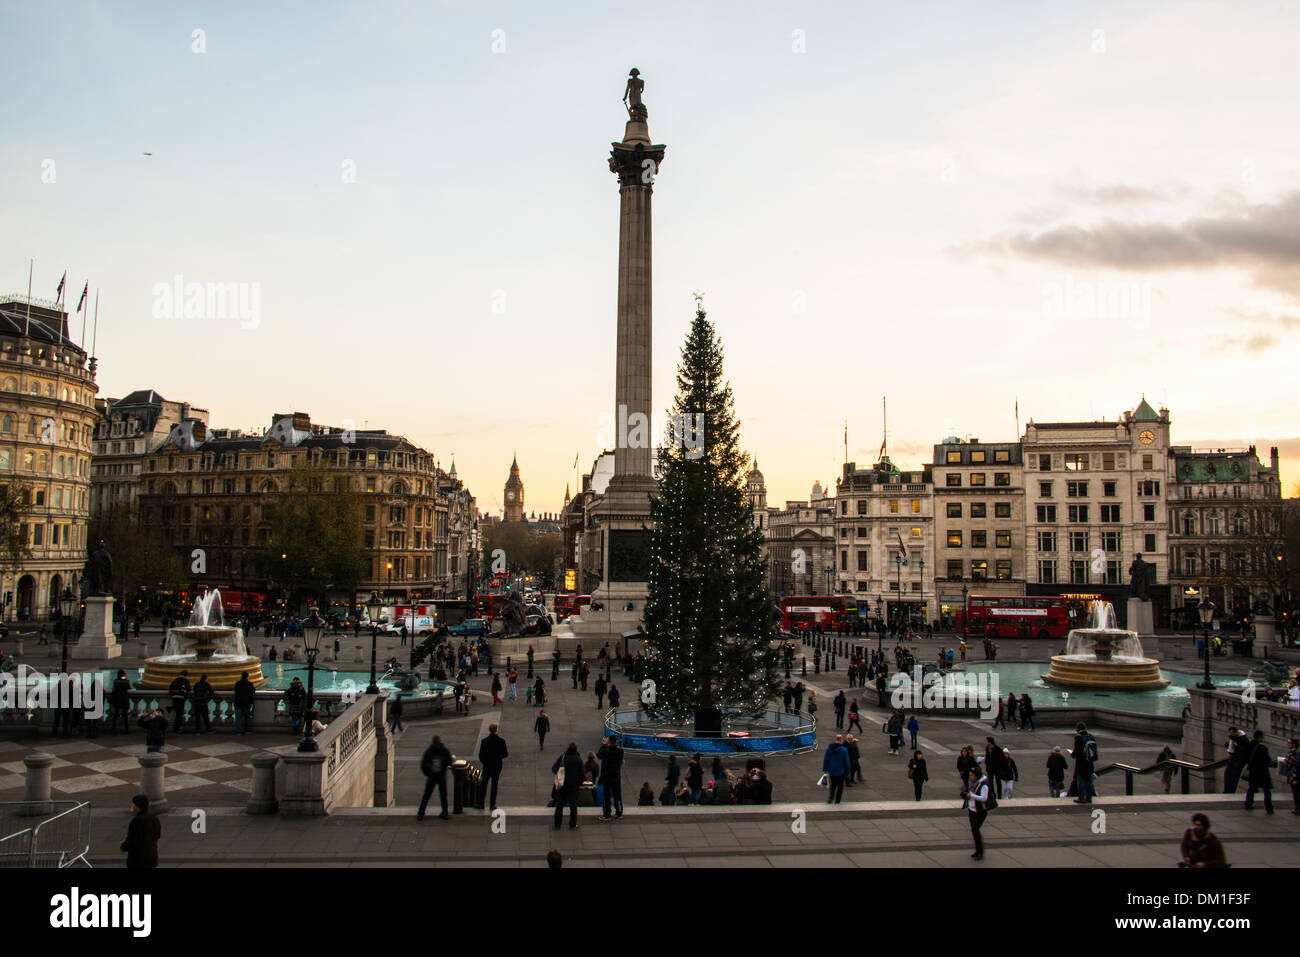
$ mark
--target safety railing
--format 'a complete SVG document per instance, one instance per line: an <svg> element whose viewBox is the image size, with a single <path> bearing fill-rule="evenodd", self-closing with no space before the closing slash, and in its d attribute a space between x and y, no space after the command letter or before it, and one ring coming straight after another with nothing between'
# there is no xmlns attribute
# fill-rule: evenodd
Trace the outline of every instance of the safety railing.
<svg viewBox="0 0 1300 957"><path fill-rule="evenodd" d="M1099 776L1113 772L1123 772L1125 776L1125 796L1134 796L1134 776L1149 774L1170 766L1180 770L1180 794L1191 794L1191 773L1211 771L1224 767L1228 762L1226 758L1206 765L1201 765L1175 758L1158 762L1145 768L1139 768L1133 765L1118 762L1097 770L1095 774Z"/></svg>
<svg viewBox="0 0 1300 957"><path fill-rule="evenodd" d="M87 866L90 847L91 807L87 802L63 801L44 801L40 802L0 802L0 867L43 868L67 868L79 862Z"/></svg>

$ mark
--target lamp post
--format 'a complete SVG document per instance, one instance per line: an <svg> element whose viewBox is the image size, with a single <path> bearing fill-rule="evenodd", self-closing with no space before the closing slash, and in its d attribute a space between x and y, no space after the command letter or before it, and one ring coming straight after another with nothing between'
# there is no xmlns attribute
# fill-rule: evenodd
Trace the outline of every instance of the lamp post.
<svg viewBox="0 0 1300 957"><path fill-rule="evenodd" d="M968 624L968 587L963 583L962 592L963 609L962 630L962 634L963 638L969 635Z"/></svg>
<svg viewBox="0 0 1300 957"><path fill-rule="evenodd" d="M325 621L321 618L317 609L312 608L310 617L304 620L301 625L308 665L307 711L304 724L304 736L297 749L300 752L314 752L319 749L314 737L314 723L316 719L314 692L314 665L319 649L322 636L325 629Z"/></svg>
<svg viewBox="0 0 1300 957"><path fill-rule="evenodd" d="M367 694L380 694L376 678L376 653L377 631L376 621L379 611L383 606L383 602L376 593L372 592L371 596L365 603L368 611L372 636L372 649L370 667L370 683L366 690Z"/></svg>
<svg viewBox="0 0 1300 957"><path fill-rule="evenodd" d="M60 630L62 642L62 654L61 673L67 673L68 646L68 623L77 604L77 600L68 587L58 596L57 603L60 616Z"/></svg>
<svg viewBox="0 0 1300 957"><path fill-rule="evenodd" d="M878 611L881 617L881 626L877 629L878 641L878 652L883 653L883 636L885 621L885 608L883 594L878 594Z"/></svg>
<svg viewBox="0 0 1300 957"><path fill-rule="evenodd" d="M1204 678L1196 687L1206 690L1215 690L1210 674L1210 659L1209 628L1214 612L1214 605L1204 596L1198 607L1198 611L1203 628L1204 654Z"/></svg>

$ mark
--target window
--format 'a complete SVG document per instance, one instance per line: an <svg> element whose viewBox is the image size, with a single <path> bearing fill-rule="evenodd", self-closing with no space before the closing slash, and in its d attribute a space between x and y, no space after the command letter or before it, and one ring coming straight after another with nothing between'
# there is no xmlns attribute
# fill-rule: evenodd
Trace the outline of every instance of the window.
<svg viewBox="0 0 1300 957"><path fill-rule="evenodd" d="M947 487L959 487L962 485L961 476L959 473L948 473L946 477L946 483Z"/></svg>
<svg viewBox="0 0 1300 957"><path fill-rule="evenodd" d="M910 530L910 538L917 539L921 537L921 528L917 526L913 526Z"/></svg>
<svg viewBox="0 0 1300 957"><path fill-rule="evenodd" d="M986 485L986 475L982 471L977 473L971 473L970 478L970 482L971 486L979 486L981 487Z"/></svg>
<svg viewBox="0 0 1300 957"><path fill-rule="evenodd" d="M370 529L365 529L363 536L364 546L369 549L374 547L374 531Z"/></svg>
<svg viewBox="0 0 1300 957"><path fill-rule="evenodd" d="M946 515L950 518L960 518L962 515L962 507L961 503L948 503L946 506Z"/></svg>
<svg viewBox="0 0 1300 957"><path fill-rule="evenodd" d="M867 515L867 502L865 499L861 499L856 502L857 515Z"/></svg>
<svg viewBox="0 0 1300 957"><path fill-rule="evenodd" d="M1113 481L1103 482L1103 497L1116 497L1117 493L1117 483Z"/></svg>
<svg viewBox="0 0 1300 957"><path fill-rule="evenodd" d="M971 581L986 581L988 577L988 564L986 560L971 560Z"/></svg>
<svg viewBox="0 0 1300 957"><path fill-rule="evenodd" d="M867 590L868 584L867 582L860 580L856 582L856 591L860 592L864 592Z"/></svg>
<svg viewBox="0 0 1300 957"><path fill-rule="evenodd" d="M896 579L895 581L889 581L889 590L894 591L899 591L899 583Z"/></svg>
<svg viewBox="0 0 1300 957"><path fill-rule="evenodd" d="M889 512L892 514L897 514L899 511L899 500L889 500Z"/></svg>
<svg viewBox="0 0 1300 957"><path fill-rule="evenodd" d="M1072 481L1066 483L1067 487L1067 497L1088 497L1088 483L1085 481Z"/></svg>
<svg viewBox="0 0 1300 957"><path fill-rule="evenodd" d="M1217 514L1211 514L1206 516L1205 524L1206 526L1206 534L1215 535L1221 534L1221 517Z"/></svg>
<svg viewBox="0 0 1300 957"><path fill-rule="evenodd" d="M962 547L963 541L963 536L961 531L950 531L947 536L947 543L949 548L957 548Z"/></svg>
<svg viewBox="0 0 1300 957"><path fill-rule="evenodd" d="M1184 573L1188 576L1195 576L1197 573L1197 557L1193 554L1184 554Z"/></svg>
<svg viewBox="0 0 1300 957"><path fill-rule="evenodd" d="M33 535L32 544L38 546L44 544L44 524L37 524L33 525Z"/></svg>
<svg viewBox="0 0 1300 957"><path fill-rule="evenodd" d="M946 576L948 580L961 580L963 576L963 563L961 559L947 561L947 572Z"/></svg>
<svg viewBox="0 0 1300 957"><path fill-rule="evenodd" d="M1143 481L1138 483L1138 494L1145 496L1159 496L1160 492L1160 482L1147 480L1149 481Z"/></svg>
<svg viewBox="0 0 1300 957"><path fill-rule="evenodd" d="M840 531L842 539L847 539L849 536L849 529L846 527L841 527Z"/></svg>
<svg viewBox="0 0 1300 957"><path fill-rule="evenodd" d="M0 449L0 470L10 470L12 467L12 452L8 449Z"/></svg>
<svg viewBox="0 0 1300 957"><path fill-rule="evenodd" d="M1149 533L1144 535L1144 551L1148 553L1154 553L1157 549L1157 535Z"/></svg>
<svg viewBox="0 0 1300 957"><path fill-rule="evenodd" d="M862 538L868 537L869 533L868 529L865 527L857 527L856 532L857 537Z"/></svg>
<svg viewBox="0 0 1300 957"><path fill-rule="evenodd" d="M848 557L848 551L840 551L840 571L847 571Z"/></svg>
<svg viewBox="0 0 1300 957"><path fill-rule="evenodd" d="M1051 471L1051 456L1048 454L1040 454L1038 458L1039 462L1039 471Z"/></svg>
<svg viewBox="0 0 1300 957"><path fill-rule="evenodd" d="M1088 455L1085 453L1067 453L1064 457L1064 467L1066 471L1080 471L1088 469Z"/></svg>
<svg viewBox="0 0 1300 957"><path fill-rule="evenodd" d="M1233 558L1234 571L1237 575L1245 575L1248 571L1248 564L1245 552L1235 552Z"/></svg>
<svg viewBox="0 0 1300 957"><path fill-rule="evenodd" d="M961 455L960 451L953 451L951 450L946 453L946 462L949 464L961 464Z"/></svg>
<svg viewBox="0 0 1300 957"><path fill-rule="evenodd" d="M1121 506L1117 504L1113 505L1103 505L1100 506L1100 521L1103 523L1121 523Z"/></svg>
<svg viewBox="0 0 1300 957"><path fill-rule="evenodd" d="M970 514L971 518L987 518L987 505L984 503L972 503Z"/></svg>
<svg viewBox="0 0 1300 957"><path fill-rule="evenodd" d="M1090 520L1088 516L1089 510L1087 505L1070 505L1068 508L1068 521L1072 523L1086 523Z"/></svg>
<svg viewBox="0 0 1300 957"><path fill-rule="evenodd" d="M857 550L857 570L861 572L865 572L869 570L868 565L868 552L865 550Z"/></svg>
<svg viewBox="0 0 1300 957"><path fill-rule="evenodd" d="M1105 580L1105 584L1115 585L1120 584L1121 564L1120 560L1108 560L1106 563Z"/></svg>
<svg viewBox="0 0 1300 957"><path fill-rule="evenodd" d="M1039 491L1040 497L1047 498L1052 497L1052 487L1053 483L1049 481L1050 482L1039 482Z"/></svg>
<svg viewBox="0 0 1300 957"><path fill-rule="evenodd" d="M1070 584L1088 584L1088 564L1087 560L1073 559L1070 562Z"/></svg>
<svg viewBox="0 0 1300 957"><path fill-rule="evenodd" d="M999 581L1010 581L1012 578L1012 562L1009 560L998 560L995 565L996 571L996 579Z"/></svg>
<svg viewBox="0 0 1300 957"><path fill-rule="evenodd" d="M1075 552L1088 552L1088 532L1070 532L1068 537L1070 551Z"/></svg>
<svg viewBox="0 0 1300 957"><path fill-rule="evenodd" d="M995 533L995 544L997 548L1008 548L1012 547L1012 533L1008 530L1000 530Z"/></svg>
<svg viewBox="0 0 1300 957"><path fill-rule="evenodd" d="M1036 507L1036 519L1038 523L1053 523L1057 521L1056 512L1056 506L1052 505L1040 505Z"/></svg>
<svg viewBox="0 0 1300 957"><path fill-rule="evenodd" d="M983 464L986 460L986 453L982 450L971 450L971 464Z"/></svg>
<svg viewBox="0 0 1300 957"><path fill-rule="evenodd" d="M1142 466L1143 470L1153 470L1154 466L1154 459L1153 455L1147 454L1142 457Z"/></svg>
<svg viewBox="0 0 1300 957"><path fill-rule="evenodd" d="M1231 522L1233 534L1238 536L1247 534L1247 525L1245 517L1242 513L1236 513L1232 518Z"/></svg>
<svg viewBox="0 0 1300 957"><path fill-rule="evenodd" d="M1055 552L1057 549L1057 533L1054 531L1041 531L1037 533L1037 540L1038 550L1044 552Z"/></svg>
<svg viewBox="0 0 1300 957"><path fill-rule="evenodd" d="M1143 522L1154 522L1156 519L1156 506L1153 504L1143 504Z"/></svg>
<svg viewBox="0 0 1300 957"><path fill-rule="evenodd" d="M987 548L987 532L982 530L978 530L971 533L971 548Z"/></svg>
<svg viewBox="0 0 1300 957"><path fill-rule="evenodd" d="M1102 469L1109 471L1115 469L1115 452L1102 452Z"/></svg>
<svg viewBox="0 0 1300 957"><path fill-rule="evenodd" d="M1222 574L1222 555L1218 552L1210 552L1209 555L1208 570L1210 575L1218 575Z"/></svg>
<svg viewBox="0 0 1300 957"><path fill-rule="evenodd" d="M1102 549L1107 552L1120 552L1120 536L1118 532L1114 531L1106 531L1101 533Z"/></svg>
<svg viewBox="0 0 1300 957"><path fill-rule="evenodd" d="M994 457L995 463L1010 463L1010 454L1009 450L1002 449L1004 450L995 450Z"/></svg>
<svg viewBox="0 0 1300 957"><path fill-rule="evenodd" d="M1011 518L1011 504L1004 502L1002 503L995 503L995 518Z"/></svg>
<svg viewBox="0 0 1300 957"><path fill-rule="evenodd" d="M848 501L841 501L840 505L841 507L841 515L845 517L848 513Z"/></svg>
<svg viewBox="0 0 1300 957"><path fill-rule="evenodd" d="M921 514L921 500L917 499L913 499L911 502L911 510L913 514Z"/></svg>
<svg viewBox="0 0 1300 957"><path fill-rule="evenodd" d="M1011 486L1010 473L1004 472L996 472L994 475L994 482L995 486Z"/></svg>

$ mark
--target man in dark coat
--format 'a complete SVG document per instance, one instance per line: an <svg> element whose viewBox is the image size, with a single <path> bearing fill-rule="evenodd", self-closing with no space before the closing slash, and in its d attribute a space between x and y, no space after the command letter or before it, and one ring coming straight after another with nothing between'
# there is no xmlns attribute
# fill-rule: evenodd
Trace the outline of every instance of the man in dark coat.
<svg viewBox="0 0 1300 957"><path fill-rule="evenodd" d="M1264 731L1258 730L1254 732L1253 743L1249 748L1246 764L1246 774L1249 779L1244 808L1250 810L1254 809L1255 791L1263 789L1266 813L1270 815L1274 813L1271 794L1273 785L1270 768L1273 762L1264 740Z"/></svg>
<svg viewBox="0 0 1300 957"><path fill-rule="evenodd" d="M612 807L617 818L623 817L623 804L621 794L621 771L624 755L623 749L617 745L617 737L611 734L597 752L597 757L601 763L599 783L603 790L603 815L598 820L609 821Z"/></svg>
<svg viewBox="0 0 1300 957"><path fill-rule="evenodd" d="M250 729L252 712L256 693L256 688L248 677L248 672L244 671L234 686L233 693L233 700L235 712L235 734L242 735L248 733Z"/></svg>
<svg viewBox="0 0 1300 957"><path fill-rule="evenodd" d="M132 799L132 808L133 816L129 825L126 839L121 844L120 849L127 854L126 868L131 869L143 869L158 867L158 845L161 829L157 817L148 810L149 803L147 795L139 794Z"/></svg>
<svg viewBox="0 0 1300 957"><path fill-rule="evenodd" d="M1093 786L1093 778L1095 771L1095 757L1097 753L1095 740L1088 732L1084 723L1080 722L1076 727L1076 733L1071 754L1075 761L1075 783L1077 795L1075 803L1091 803L1095 790Z"/></svg>
<svg viewBox="0 0 1300 957"><path fill-rule="evenodd" d="M883 666L876 676L876 688L878 695L878 706L882 708L886 707L886 695L888 686L886 673Z"/></svg>
<svg viewBox="0 0 1300 957"><path fill-rule="evenodd" d="M490 781L489 810L495 810L499 781L503 766L504 759L508 757L508 750L505 742L498 734L498 723L491 723L488 735L482 740L478 754L483 770L485 789Z"/></svg>
<svg viewBox="0 0 1300 957"><path fill-rule="evenodd" d="M417 813L417 820L423 820L429 800L435 787L439 790L441 805L440 819L445 820L449 819L447 797L447 782L446 775L454 757L436 734L421 758L421 770L426 776L425 788Z"/></svg>
<svg viewBox="0 0 1300 957"><path fill-rule="evenodd" d="M112 711L110 731L115 735L119 716L121 719L124 733L129 733L128 719L130 712L130 704L129 693L132 688L124 670L118 669L108 700Z"/></svg>
<svg viewBox="0 0 1300 957"><path fill-rule="evenodd" d="M983 769L984 773L989 779L996 797L1002 797L1002 783L1004 768L1004 759L1001 746L997 745L993 737L989 735L986 739L985 759Z"/></svg>
<svg viewBox="0 0 1300 957"><path fill-rule="evenodd" d="M285 692L286 707L289 713L292 731L296 733L301 730L307 695L306 690L299 678L295 677Z"/></svg>
<svg viewBox="0 0 1300 957"><path fill-rule="evenodd" d="M603 701L607 686L604 677L599 674L594 684L594 691L597 698L597 705L598 709L603 708Z"/></svg>
<svg viewBox="0 0 1300 957"><path fill-rule="evenodd" d="M146 746L147 752L162 752L165 744L165 735L167 728L167 721L162 709L157 707L152 713L140 718L138 722L139 726L145 729L146 735Z"/></svg>
<svg viewBox="0 0 1300 957"><path fill-rule="evenodd" d="M214 690L204 673L193 687L191 710L194 718L195 733L211 733L212 729L210 717L210 703L214 696Z"/></svg>
<svg viewBox="0 0 1300 957"><path fill-rule="evenodd" d="M174 715L174 733L181 733L185 717L185 705L191 694L191 685L187 676L187 670L182 670L180 674L171 684L169 689Z"/></svg>
<svg viewBox="0 0 1300 957"><path fill-rule="evenodd" d="M570 809L569 829L578 828L578 799L582 784L585 778L585 763L576 742L570 742L566 750L552 766L552 773L558 773L562 767L564 771L564 783L556 787L554 829L560 829L562 820L564 807L568 805Z"/></svg>
<svg viewBox="0 0 1300 957"><path fill-rule="evenodd" d="M609 684L608 695L608 704L611 709L617 709L621 699L621 694L611 680Z"/></svg>
<svg viewBox="0 0 1300 957"><path fill-rule="evenodd" d="M844 725L844 720L846 705L846 697L843 690L839 690L833 701L833 708L835 716L835 726L837 730L842 730Z"/></svg>

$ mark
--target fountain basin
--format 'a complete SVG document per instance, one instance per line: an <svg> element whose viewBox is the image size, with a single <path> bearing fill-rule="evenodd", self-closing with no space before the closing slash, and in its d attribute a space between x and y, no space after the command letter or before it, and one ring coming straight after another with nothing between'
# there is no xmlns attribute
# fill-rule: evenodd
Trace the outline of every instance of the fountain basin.
<svg viewBox="0 0 1300 957"><path fill-rule="evenodd" d="M143 676L135 684L140 690L167 690L184 669L191 684L196 683L201 675L206 675L209 684L217 691L231 691L244 672L248 672L250 682L258 689L266 682L259 657L248 654L241 628L206 623L207 607L204 607L202 623L172 628L167 633L163 655L146 659Z"/></svg>
<svg viewBox="0 0 1300 957"><path fill-rule="evenodd" d="M1170 681L1162 676L1157 659L1115 655L1107 659L1100 659L1092 655L1067 655L1052 656L1049 673L1041 676L1044 683L1050 686L1068 689L1131 692L1159 690L1169 686Z"/></svg>

